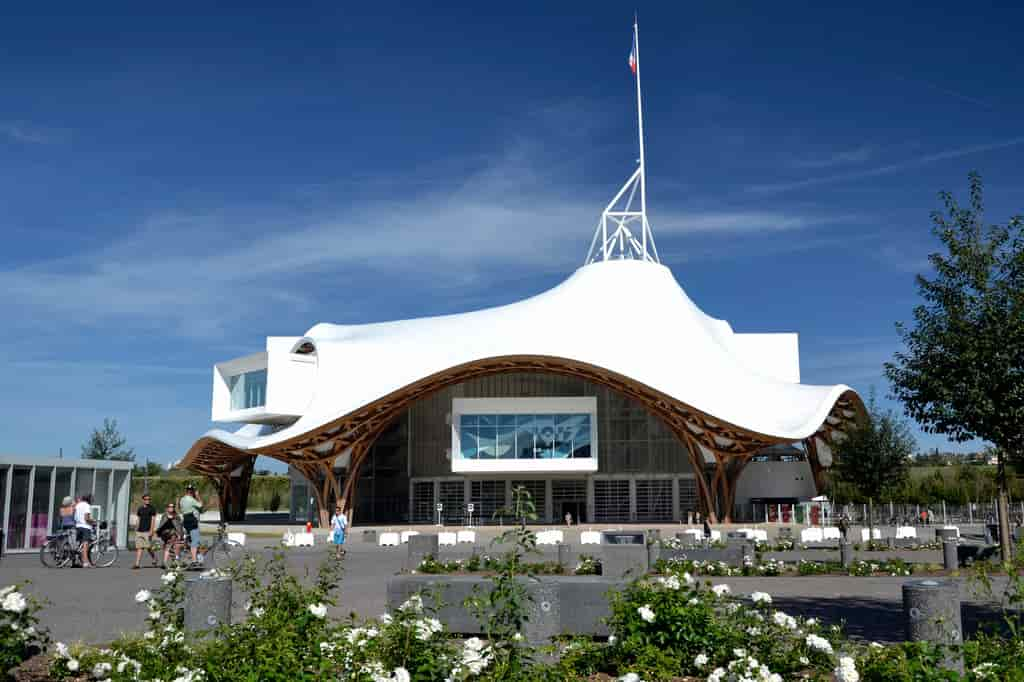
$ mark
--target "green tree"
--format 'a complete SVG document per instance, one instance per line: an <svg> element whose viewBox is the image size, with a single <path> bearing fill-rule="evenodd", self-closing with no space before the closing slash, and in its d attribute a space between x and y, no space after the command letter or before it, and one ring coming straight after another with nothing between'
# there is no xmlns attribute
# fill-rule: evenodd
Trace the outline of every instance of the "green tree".
<svg viewBox="0 0 1024 682"><path fill-rule="evenodd" d="M102 428L94 429L88 441L82 447L82 459L134 461L135 457L134 449L127 446L127 442L124 436L118 431L116 419L105 418Z"/></svg>
<svg viewBox="0 0 1024 682"><path fill-rule="evenodd" d="M867 410L834 446L834 459L832 474L847 490L854 490L862 498L867 498L869 503L902 490L907 482L910 459L916 448L916 444L908 424L891 410L884 411L879 408L872 391L867 404ZM870 517L873 522L873 508Z"/></svg>
<svg viewBox="0 0 1024 682"><path fill-rule="evenodd" d="M1024 461L1024 218L1016 215L1005 225L984 225L982 179L973 172L969 177L970 205L962 208L948 191L939 194L946 210L932 213L933 231L946 249L929 255L934 277L916 276L918 292L923 302L913 309L914 327L897 325L906 348L884 367L895 397L902 402L907 413L928 432L941 433L958 442L980 439L994 445L999 455L997 474L999 518L1003 560L1009 562L1011 549L1009 533L1006 460Z"/></svg>

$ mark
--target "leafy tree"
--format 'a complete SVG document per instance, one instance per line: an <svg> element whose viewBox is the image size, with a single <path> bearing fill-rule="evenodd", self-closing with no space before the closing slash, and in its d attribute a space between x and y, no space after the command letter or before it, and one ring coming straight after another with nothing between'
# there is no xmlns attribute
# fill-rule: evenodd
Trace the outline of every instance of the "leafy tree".
<svg viewBox="0 0 1024 682"><path fill-rule="evenodd" d="M133 473L135 476L154 477L159 477L164 473L164 469L158 462L148 461L143 464L136 464L133 468Z"/></svg>
<svg viewBox="0 0 1024 682"><path fill-rule="evenodd" d="M970 206L962 208L948 191L939 194L946 211L932 213L933 231L945 247L945 253L930 253L934 277L916 276L918 292L924 302L913 308L914 328L897 324L905 346L885 368L895 396L902 402L907 413L928 432L941 433L958 442L980 439L994 445L999 455L997 474L999 517L1003 559L1010 559L1006 466L1007 460L1024 461L1024 217L1015 216L1005 225L983 225L982 180L973 172L969 177Z"/></svg>
<svg viewBox="0 0 1024 682"><path fill-rule="evenodd" d="M833 475L845 490L854 490L863 498L868 498L869 502L900 491L907 482L910 459L916 448L916 442L906 421L890 410L884 411L879 408L872 391L868 401L866 414L859 418L852 427L847 430L844 438L834 445ZM869 518L873 519L873 509Z"/></svg>
<svg viewBox="0 0 1024 682"><path fill-rule="evenodd" d="M94 429L87 443L82 446L82 459L134 461L135 457L134 449L127 446L127 442L124 436L118 431L116 419L105 418L101 429Z"/></svg>

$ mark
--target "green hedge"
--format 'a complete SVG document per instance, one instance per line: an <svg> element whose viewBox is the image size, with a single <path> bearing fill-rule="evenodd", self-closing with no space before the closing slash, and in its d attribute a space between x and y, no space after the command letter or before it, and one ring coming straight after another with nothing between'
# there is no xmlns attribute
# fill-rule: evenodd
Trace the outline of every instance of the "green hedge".
<svg viewBox="0 0 1024 682"><path fill-rule="evenodd" d="M184 493L186 485L191 482L195 484L206 505L206 509L210 510L219 508L216 489L210 480L202 476L177 476L141 477L133 477L131 504L133 510L141 504L141 497L147 480L154 505L159 508L171 501L177 501ZM280 501L278 512L290 509L290 488L289 477L282 475L253 476L248 501L248 510L269 510L275 494Z"/></svg>

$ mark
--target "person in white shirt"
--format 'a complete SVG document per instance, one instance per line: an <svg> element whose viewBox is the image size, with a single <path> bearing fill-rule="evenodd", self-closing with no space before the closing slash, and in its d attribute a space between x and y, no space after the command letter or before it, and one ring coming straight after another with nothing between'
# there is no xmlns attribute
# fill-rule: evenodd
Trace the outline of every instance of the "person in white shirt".
<svg viewBox="0 0 1024 682"><path fill-rule="evenodd" d="M81 562L83 567L91 567L88 557L88 550L93 538L93 520L91 516L91 495L86 494L81 496L80 501L75 505L74 512L75 524L78 541L80 545L81 555Z"/></svg>

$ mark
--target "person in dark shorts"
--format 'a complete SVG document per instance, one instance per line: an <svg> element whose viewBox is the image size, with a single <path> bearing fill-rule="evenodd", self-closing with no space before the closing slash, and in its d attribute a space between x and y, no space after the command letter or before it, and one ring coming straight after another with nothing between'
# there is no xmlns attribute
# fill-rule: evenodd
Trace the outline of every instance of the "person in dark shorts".
<svg viewBox="0 0 1024 682"><path fill-rule="evenodd" d="M175 504L170 502L166 508L165 514L161 517L155 531L164 543L163 566L166 569L172 551L178 557L186 532L183 527L182 521L178 516Z"/></svg>
<svg viewBox="0 0 1024 682"><path fill-rule="evenodd" d="M142 557L143 547L148 552L154 567L159 565L157 558L152 549L152 545L156 527L155 520L157 513L156 509L151 503L151 498L149 494L144 494L142 498L142 505L137 510L138 523L136 528L135 537L136 557L132 569L139 569Z"/></svg>
<svg viewBox="0 0 1024 682"><path fill-rule="evenodd" d="M80 545L81 557L81 566L88 568L92 567L89 561L88 554L89 547L93 539L93 520L91 516L91 494L83 494L75 507L74 515L77 538Z"/></svg>

